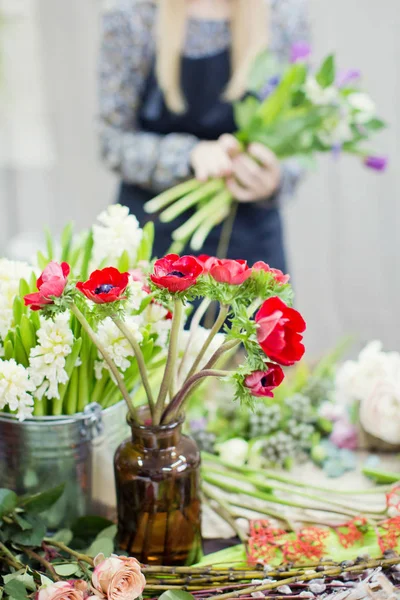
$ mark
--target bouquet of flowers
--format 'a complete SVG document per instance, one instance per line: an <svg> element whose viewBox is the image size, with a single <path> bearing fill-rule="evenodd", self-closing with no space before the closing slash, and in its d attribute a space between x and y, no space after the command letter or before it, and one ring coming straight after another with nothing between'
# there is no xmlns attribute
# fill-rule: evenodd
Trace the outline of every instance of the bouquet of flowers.
<svg viewBox="0 0 400 600"><path fill-rule="evenodd" d="M386 158L372 155L364 146L371 136L386 125L377 117L375 105L368 95L360 91L358 84L359 73L355 71L337 72L334 56L328 56L316 72L308 67L309 47L303 44L293 48L291 64L282 69L267 52L256 60L250 80L250 94L235 105L235 118L238 129L236 135L244 150L252 143L257 142L263 144L273 151L280 160L295 158L301 164L308 165L316 154L330 152L337 155L343 152L361 157L365 165L376 170L383 170L386 165ZM212 179L204 184L194 179L183 183L151 200L144 206L148 213L159 213L161 222L170 222L186 211L194 211L185 223L173 232L174 249L179 252L188 242L194 251L201 249L211 230L225 220L231 212L235 200L227 189L223 179Z"/></svg>
<svg viewBox="0 0 400 600"><path fill-rule="evenodd" d="M24 303L32 309L29 317L21 309L33 335L25 363L15 359L15 340L19 339L20 327L5 340L5 358L0 365L0 396L3 405L23 416L22 406L31 407L41 391L42 403L53 382L47 375L48 364L54 369L58 360L53 351L51 362L44 359L46 353L37 349L36 336L42 348L42 331L51 331L45 340L59 341L66 354L61 354L63 374L55 377L54 394L59 393L56 403L60 411L65 401L64 389L70 389L66 406L69 410L81 409L81 401L89 396L87 387L80 391L79 370L88 360L97 377L90 399L103 397L98 390L111 385L113 399L122 396L127 403L131 421L138 422L138 415L132 394L133 385L139 373L144 388L152 424L157 426L171 421L181 414L191 393L204 378L215 377L231 380L235 386L237 399L251 405L255 398L271 396L284 377L281 365L292 365L303 357L302 333L305 329L305 322L299 313L290 306L292 295L288 277L261 262L251 268L242 260L220 260L210 257L168 255L140 271L133 274L111 267L93 270L86 281L78 280L68 263L49 262L37 281L38 292L24 294ZM149 317L142 317L153 306L163 308L164 319L170 317L170 331L161 344L159 335L155 337ZM218 368L218 362L225 354L242 344L246 351L246 359L241 366L231 371ZM212 300L219 302L220 308L213 327L205 332L199 326L201 319ZM200 299L200 304L192 316L189 332L183 335L184 312L195 299ZM191 352L192 341L201 330L204 339L195 356ZM8 371L19 374L19 386L12 386ZM151 381L151 370L157 362L157 381ZM76 365L83 343L89 348ZM68 330L68 340L64 342L62 327ZM226 322L224 334L218 334ZM157 343L162 345L157 354Z"/></svg>
<svg viewBox="0 0 400 600"><path fill-rule="evenodd" d="M88 403L97 402L105 409L121 399L120 387L131 390L138 380L138 374L143 362L151 368L164 359L162 353L171 323L167 309L152 302L152 298L143 286L141 269L146 268L151 257L153 230L151 223L141 230L136 219L125 207L115 205L102 213L90 231L74 236L71 224L65 228L58 248L48 232L45 252L39 251L35 266L0 258L0 411L14 413L22 420L30 416L74 414L83 410ZM95 270L104 264L111 265L106 271L113 280L112 293L109 287L101 288L110 297L116 296L116 285L122 285L129 296L125 306L125 323L129 328L132 346L122 335L110 318L96 324L96 344L78 319L92 320L92 308L89 302L81 302L79 319L65 306L65 310L57 310L57 298L63 294L70 294L70 282L86 278L89 270ZM117 267L130 273L117 281L120 276ZM109 364L104 360L103 351L113 360ZM95 301L102 301L102 293L97 293ZM37 279L40 269L44 269L42 275ZM48 311L39 311L46 306Z"/></svg>

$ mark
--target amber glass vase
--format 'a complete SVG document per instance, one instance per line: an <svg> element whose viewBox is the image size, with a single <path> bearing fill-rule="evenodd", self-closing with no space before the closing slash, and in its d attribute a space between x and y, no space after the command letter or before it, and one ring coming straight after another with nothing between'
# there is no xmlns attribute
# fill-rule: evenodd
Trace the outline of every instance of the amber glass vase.
<svg viewBox="0 0 400 600"><path fill-rule="evenodd" d="M148 427L144 425L131 425L132 439L126 441L117 449L114 461L117 497L118 523L119 548L127 552L145 564L181 565L192 564L201 557L201 516L200 493L200 454L197 446L193 440L181 433L182 420L159 427Z"/></svg>

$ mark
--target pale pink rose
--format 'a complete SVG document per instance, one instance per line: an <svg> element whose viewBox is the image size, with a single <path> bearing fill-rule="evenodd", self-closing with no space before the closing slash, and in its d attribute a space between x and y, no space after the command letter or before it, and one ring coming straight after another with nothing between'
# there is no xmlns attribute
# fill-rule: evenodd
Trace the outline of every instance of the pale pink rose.
<svg viewBox="0 0 400 600"><path fill-rule="evenodd" d="M356 450L358 443L358 433L356 427L347 420L340 420L335 422L334 427L332 433L330 437L331 442L339 448L343 448L351 450Z"/></svg>
<svg viewBox="0 0 400 600"><path fill-rule="evenodd" d="M135 559L130 557L121 557L113 555L105 560L104 555L100 554L94 560L95 568L92 577L92 581L93 591L97 597L109 600L136 600L142 593L146 583L145 577L142 575L140 563Z"/></svg>
<svg viewBox="0 0 400 600"><path fill-rule="evenodd" d="M36 600L85 600L85 592L88 587L84 583L84 587L80 585L76 586L76 582L72 583L68 581L60 581L46 587L40 589L37 593Z"/></svg>
<svg viewBox="0 0 400 600"><path fill-rule="evenodd" d="M362 400L360 404L360 422L364 430L371 435L390 444L395 445L400 444L400 385L398 375L396 378L384 380L384 379L379 380L371 390L370 395Z"/></svg>

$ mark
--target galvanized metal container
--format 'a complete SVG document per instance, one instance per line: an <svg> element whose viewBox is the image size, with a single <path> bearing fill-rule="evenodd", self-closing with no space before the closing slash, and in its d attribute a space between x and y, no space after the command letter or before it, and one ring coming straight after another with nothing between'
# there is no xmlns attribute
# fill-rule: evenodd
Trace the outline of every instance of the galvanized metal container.
<svg viewBox="0 0 400 600"><path fill-rule="evenodd" d="M115 491L113 469L113 456L120 443L129 436L129 429L126 423L126 404L122 402L103 411L99 405L95 404L88 405L84 412L70 417L35 417L19 423L14 417L0 412L0 486L13 490L20 494L31 494L51 488L61 483L65 484L65 490L63 495L52 509L45 515L50 529L67 526L78 517L87 514L99 514L103 516L112 517L115 512Z"/></svg>

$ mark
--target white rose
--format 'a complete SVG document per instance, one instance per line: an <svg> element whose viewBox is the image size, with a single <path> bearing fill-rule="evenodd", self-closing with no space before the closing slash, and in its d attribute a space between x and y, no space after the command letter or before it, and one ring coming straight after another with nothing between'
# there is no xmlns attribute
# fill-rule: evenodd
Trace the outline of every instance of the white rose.
<svg viewBox="0 0 400 600"><path fill-rule="evenodd" d="M318 83L314 77L309 77L306 82L304 87L306 95L314 104L319 105L328 105L336 103L338 101L339 97L337 89L335 87L331 86L324 88Z"/></svg>
<svg viewBox="0 0 400 600"><path fill-rule="evenodd" d="M348 102L353 109L359 111L356 117L356 121L360 123L364 123L372 119L376 114L376 105L368 95L363 93L352 93L347 98Z"/></svg>
<svg viewBox="0 0 400 600"><path fill-rule="evenodd" d="M397 380L382 380L376 383L368 398L363 399L360 404L360 422L364 430L371 435L390 444L396 445L400 443L400 382L398 377Z"/></svg>

